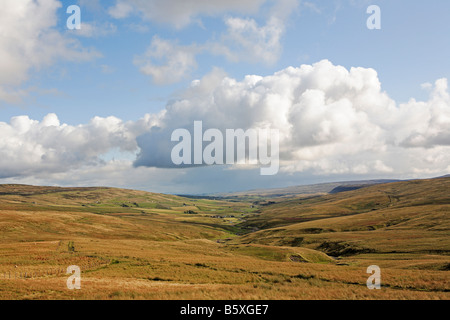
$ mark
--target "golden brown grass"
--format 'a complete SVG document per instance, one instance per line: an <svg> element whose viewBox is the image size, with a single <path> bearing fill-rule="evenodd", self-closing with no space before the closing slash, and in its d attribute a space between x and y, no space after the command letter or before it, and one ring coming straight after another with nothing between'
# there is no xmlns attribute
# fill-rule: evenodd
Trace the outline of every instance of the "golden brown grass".
<svg viewBox="0 0 450 320"><path fill-rule="evenodd" d="M320 198L285 200L272 206L252 208L250 203L190 199L138 191L101 188L79 189L42 188L25 186L0 186L0 299L449 299L449 203L447 194L449 179L376 186ZM70 265L79 265L82 271L82 290L68 290L63 271ZM373 264L381 266L382 290L368 290L366 267ZM255 226L274 227L240 236L235 235ZM336 259L326 255L347 250L347 254ZM193 215L185 214L186 209L198 212ZM218 214L235 218L217 218ZM332 245L321 247L325 241Z"/></svg>

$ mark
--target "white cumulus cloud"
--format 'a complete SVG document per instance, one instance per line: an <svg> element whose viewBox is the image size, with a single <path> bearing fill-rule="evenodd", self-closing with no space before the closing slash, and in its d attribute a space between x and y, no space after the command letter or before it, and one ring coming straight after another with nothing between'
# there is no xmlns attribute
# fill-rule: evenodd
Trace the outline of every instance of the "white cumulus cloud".
<svg viewBox="0 0 450 320"><path fill-rule="evenodd" d="M85 61L99 56L99 53L82 47L78 41L72 38L65 36L55 29L58 21L57 10L63 6L60 1L54 0L3 0L1 4L0 17L0 100L12 103L19 102L28 92L19 86L29 79L30 70L39 70L52 64L57 60L74 61Z"/></svg>
<svg viewBox="0 0 450 320"><path fill-rule="evenodd" d="M89 123L73 126L61 123L55 114L49 114L42 121L32 120L27 116L13 117L8 124L0 121L0 178L17 177L23 179L45 175L67 179L76 171L82 181L88 181L94 176L101 181L109 181L115 185L114 180L98 177L115 169L125 171L113 173L125 185L128 177L135 177L137 172L151 172L161 178L167 175L176 180L177 174L167 174L173 171L181 173L186 177L192 177L192 172L201 177L201 169L161 169L177 167L171 162L171 151L176 143L170 140L174 129L185 128L191 131L195 120L203 121L203 129L216 128L223 132L227 129L278 129L280 133L280 175L287 177L292 174L306 173L311 176L348 176L376 175L386 177L437 175L448 173L450 144L449 140L450 98L446 79L438 79L433 86L428 101L413 100L399 105L383 91L375 70L364 68L346 68L334 65L327 59L314 64L287 68L267 76L249 75L240 80L229 77L220 69L215 69L203 78L195 81L175 99L168 102L165 109L156 114L148 114L139 120L126 122L114 117L103 118L95 117ZM117 150L129 155L126 162L111 162L103 157ZM155 167L165 171L145 171L146 167ZM226 175L210 169L203 169L222 177ZM137 154L133 170L129 159ZM228 174L236 176L236 170L223 170Z"/></svg>
<svg viewBox="0 0 450 320"><path fill-rule="evenodd" d="M136 152L137 146L135 137L146 130L151 120L143 118L139 121L126 123L115 117L102 118L98 117L93 118L88 124L73 126L61 124L56 114L49 114L41 121L33 120L26 116L13 117L9 123L0 122L0 171L0 177L27 176L45 172L47 173L62 172L85 165L97 165L102 162L100 156L114 149L118 149L125 152Z"/></svg>
<svg viewBox="0 0 450 320"><path fill-rule="evenodd" d="M167 104L165 112L151 131L137 138L141 152L136 162L137 166L171 167L170 151L174 144L170 142L170 134L177 128L192 129L194 120L202 120L204 128L217 128L223 131L227 129L271 128L280 130L282 171L293 172L312 170L319 174L334 174L376 172L384 173L413 171L429 168L432 161L435 172L440 172L449 166L448 160L438 156L448 149L448 124L450 103L445 79L438 80L428 101L420 102L413 100L400 106L383 91L375 70L364 68L345 68L324 60L312 65L303 65L297 68L289 67L270 76L248 75L241 82L225 76L222 71L216 70L201 80L194 81L180 98ZM427 148L428 161L422 155L422 148Z"/></svg>

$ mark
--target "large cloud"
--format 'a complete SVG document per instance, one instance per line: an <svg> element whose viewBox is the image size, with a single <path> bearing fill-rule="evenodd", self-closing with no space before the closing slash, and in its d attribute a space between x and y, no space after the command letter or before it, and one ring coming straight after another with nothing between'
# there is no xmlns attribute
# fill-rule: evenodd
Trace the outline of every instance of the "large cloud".
<svg viewBox="0 0 450 320"><path fill-rule="evenodd" d="M144 167L174 168L170 155L176 142L171 142L171 133L178 128L192 129L194 121L202 119L204 128L230 129L271 128L280 131L281 175L304 173L310 176L327 175L354 177L372 175L398 177L416 177L442 174L450 171L449 153L450 149L450 101L446 78L438 80L433 87L428 101L417 101L413 99L406 103L398 104L383 92L375 70L363 68L343 68L325 60L315 64L287 68L269 76L250 75L239 81L229 77L217 68L202 79L194 81L178 98L167 103L166 108L157 114L150 114L137 121L124 122L114 117L93 119L87 124L72 126L60 123L56 115L50 114L41 121L31 120L28 116L15 117L8 123L0 122L0 177L38 177L43 175L69 179L74 173L80 181L91 181L92 177L116 185L120 183L110 177L117 177L123 185L133 185L136 176L145 172L158 175L160 183L170 190L169 183L164 182L164 175L174 180L178 176L192 177L194 171L199 176L204 169L221 177L239 175L238 171L228 165L222 173L206 168L155 171ZM129 155L127 159L138 153L133 170L130 161L112 163L102 160L103 155L117 149ZM240 167L256 174L254 167ZM112 179L100 177L103 173ZM110 174L114 170L124 171ZM139 179L142 184L146 178Z"/></svg>
<svg viewBox="0 0 450 320"><path fill-rule="evenodd" d="M194 81L179 99L168 104L165 112L151 132L137 138L141 152L135 164L141 166L171 167L170 150L175 144L169 141L171 133L178 128L191 129L195 120L202 120L204 128L217 128L223 131L227 129L271 128L279 130L283 170L292 172L310 170L323 174L363 173L374 172L417 172L430 170L430 162L437 172L446 170L450 162L441 156L449 144L450 103L446 79L438 80L428 102L412 101L398 105L382 90L376 71L372 69L358 68L345 69L325 60L313 65L304 65L298 68L290 67L280 71L271 76L248 76L241 81L226 77L220 70L216 70L201 80ZM423 156L423 147L427 148L427 161Z"/></svg>
<svg viewBox="0 0 450 320"><path fill-rule="evenodd" d="M97 117L93 118L88 124L76 126L61 124L56 114L49 114L41 121L32 120L27 116L13 117L9 123L0 122L0 169L0 177L4 178L9 177L37 175L35 174L62 172L83 166L95 166L102 163L100 156L112 150L117 149L124 152L136 152L137 148L135 137L146 130L151 124L151 120L143 118L139 121L125 123L114 117L103 118Z"/></svg>
<svg viewBox="0 0 450 320"><path fill-rule="evenodd" d="M70 61L84 61L100 56L97 52L83 48L78 41L64 35L57 30L57 12L62 6L61 2L56 0L3 0L1 4L0 17L0 99L11 103L18 102L27 94L26 90L17 87L29 79L30 70L39 70L50 65L59 59Z"/></svg>

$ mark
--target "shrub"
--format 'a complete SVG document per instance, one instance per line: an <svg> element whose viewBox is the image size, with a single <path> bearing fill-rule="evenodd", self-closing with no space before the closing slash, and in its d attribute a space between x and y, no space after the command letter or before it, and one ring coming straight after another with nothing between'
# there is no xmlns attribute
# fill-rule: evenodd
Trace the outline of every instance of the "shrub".
<svg viewBox="0 0 450 320"><path fill-rule="evenodd" d="M73 241L69 241L68 244L68 251L71 252L75 252L75 248L74 243Z"/></svg>

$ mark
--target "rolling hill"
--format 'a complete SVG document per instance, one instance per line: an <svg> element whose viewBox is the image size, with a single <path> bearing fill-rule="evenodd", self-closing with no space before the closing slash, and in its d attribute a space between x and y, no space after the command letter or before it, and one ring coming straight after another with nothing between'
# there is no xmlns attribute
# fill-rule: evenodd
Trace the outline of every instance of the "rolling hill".
<svg viewBox="0 0 450 320"><path fill-rule="evenodd" d="M216 199L189 198L140 191L109 188L71 188L0 185L0 299L449 299L450 201L449 194L450 178L439 179L408 181L372 185L333 194L302 193L284 197L261 194L256 201L247 197ZM65 270L69 265L79 265L82 271L82 290L67 290ZM374 263L382 268L383 290L368 290L366 268Z"/></svg>
<svg viewBox="0 0 450 320"><path fill-rule="evenodd" d="M344 252L348 254L360 252L385 253L442 253L447 255L450 251L450 218L450 178L409 181L377 185L341 193L316 197L303 197L277 202L263 208L258 216L250 217L245 223L245 227L263 230L249 234L241 238L242 242L300 246L318 249L336 256Z"/></svg>

